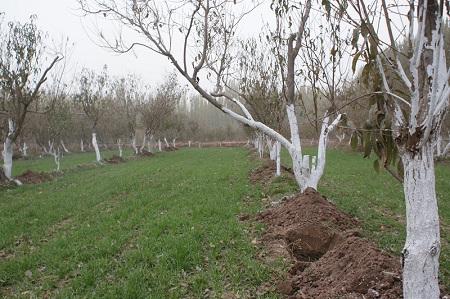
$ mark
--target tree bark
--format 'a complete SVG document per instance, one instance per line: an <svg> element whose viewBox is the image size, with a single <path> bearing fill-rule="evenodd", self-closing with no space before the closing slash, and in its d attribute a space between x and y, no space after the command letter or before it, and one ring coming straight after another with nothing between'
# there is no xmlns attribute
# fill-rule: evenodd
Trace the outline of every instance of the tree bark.
<svg viewBox="0 0 450 299"><path fill-rule="evenodd" d="M96 135L97 134L93 132L92 135L92 144L94 148L96 155L96 160L98 163L101 159L100 153L97 141Z"/></svg>
<svg viewBox="0 0 450 299"><path fill-rule="evenodd" d="M435 190L435 182L433 152L434 148L429 142L418 151L420 152L412 153L407 151L401 156L404 167L404 189L406 206L407 228L407 235L405 245L402 252L403 278L403 294L405 299L434 298L439 298L438 275L440 244L439 219Z"/></svg>
<svg viewBox="0 0 450 299"><path fill-rule="evenodd" d="M11 179L12 177L12 171L13 151L13 142L8 136L5 141L4 144L4 148L2 152L4 164L3 162L3 168L6 178Z"/></svg>

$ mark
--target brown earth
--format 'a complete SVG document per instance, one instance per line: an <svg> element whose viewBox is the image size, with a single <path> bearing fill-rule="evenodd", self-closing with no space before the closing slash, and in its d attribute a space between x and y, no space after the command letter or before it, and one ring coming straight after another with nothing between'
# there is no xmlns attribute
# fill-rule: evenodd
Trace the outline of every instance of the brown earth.
<svg viewBox="0 0 450 299"><path fill-rule="evenodd" d="M149 157L155 155L155 154L149 151L147 151L143 150L143 151L136 155L134 156L143 157Z"/></svg>
<svg viewBox="0 0 450 299"><path fill-rule="evenodd" d="M112 164L117 164L125 162L125 159L122 157L115 155L108 159L105 159L106 162Z"/></svg>
<svg viewBox="0 0 450 299"><path fill-rule="evenodd" d="M286 198L253 216L242 215L239 219L243 221L257 220L263 222L266 226L263 237L261 241L267 245L267 253L269 257L275 255L282 255L291 263L291 267L285 275L285 280L277 283L276 287L283 297L289 299L312 298L402 298L401 266L399 257L383 251L368 239L360 237L358 229L360 222L356 217L341 210L312 188L307 188L304 193ZM256 170L251 171L250 179L254 181L258 179L264 184L269 182L274 173L268 161ZM441 299L448 292L441 290Z"/></svg>
<svg viewBox="0 0 450 299"><path fill-rule="evenodd" d="M43 181L46 181L51 179L51 175L44 173L40 173L32 171L28 169L21 174L14 177L19 180L21 182L27 184L35 184L39 183Z"/></svg>
<svg viewBox="0 0 450 299"><path fill-rule="evenodd" d="M275 162L271 160L267 160L259 167L258 168L251 171L249 176L249 180L254 183L259 183L265 185L269 183L270 183L276 172L276 164ZM289 168L282 166L281 167L281 173L288 173L292 174L292 170Z"/></svg>

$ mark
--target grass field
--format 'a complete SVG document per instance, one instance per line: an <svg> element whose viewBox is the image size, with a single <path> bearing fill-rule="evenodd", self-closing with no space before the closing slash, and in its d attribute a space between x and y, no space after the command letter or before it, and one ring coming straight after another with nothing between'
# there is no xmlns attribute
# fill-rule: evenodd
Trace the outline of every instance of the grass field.
<svg viewBox="0 0 450 299"><path fill-rule="evenodd" d="M268 187L253 185L247 181L248 171L260 162L250 160L247 148L195 148L163 153L147 158L136 158L118 165L93 163L94 153L68 154L61 161L62 174L55 176L52 181L0 191L0 294L5 297L46 298L243 298L251 293L258 298L277 298L277 294L263 284L274 279L287 267L280 260L262 262L260 245L250 242L262 229L236 220L236 214L253 213L261 208L261 198L269 196L274 199L296 192L296 185L286 176L279 177ZM363 220L363 233L386 250L396 253L400 252L405 236L404 207L402 186L386 173L374 174L371 160L361 158L362 154L329 149L325 173L319 187L320 191L339 206ZM442 228L442 247L440 276L446 284L450 284L450 200L450 164L436 166L436 181ZM56 166L50 157L13 162L13 174L17 174L28 168L37 171L50 171ZM283 155L283 164L289 164L289 159ZM105 152L103 156L111 156L117 152Z"/></svg>

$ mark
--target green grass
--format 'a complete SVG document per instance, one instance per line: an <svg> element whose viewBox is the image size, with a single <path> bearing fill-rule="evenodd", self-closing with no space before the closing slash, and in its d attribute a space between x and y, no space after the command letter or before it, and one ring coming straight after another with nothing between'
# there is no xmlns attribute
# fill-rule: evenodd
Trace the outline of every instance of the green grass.
<svg viewBox="0 0 450 299"><path fill-rule="evenodd" d="M16 160L13 161L12 175L15 176L20 174L27 169L30 169L37 172L44 172L51 171L57 168L53 156L45 156L41 158L31 158ZM89 151L90 152L76 153L64 153L60 160L60 168L62 171L76 167L80 165L96 162L95 152ZM111 157L114 155L119 156L119 150L100 150L101 155L102 159ZM134 153L132 149L127 149L123 151L123 156L126 157Z"/></svg>
<svg viewBox="0 0 450 299"><path fill-rule="evenodd" d="M0 294L6 297L101 298L199 298L208 295L213 298L228 294L256 293L262 284L271 279L271 266L260 262L257 246L250 243L253 232L246 223L236 220L236 214L256 212L259 208L260 187L251 185L247 182L247 172L252 166L245 148L212 148L208 149L185 149L148 158L135 158L124 164L75 167L85 154L65 156L76 161L61 175L54 177L53 181L1 191L0 208L2 215L0 219L0 249L5 256L0 263ZM44 161L34 161L33 167L27 160L15 162L16 168L44 169ZM276 293L262 292L260 298L276 298Z"/></svg>
<svg viewBox="0 0 450 299"><path fill-rule="evenodd" d="M279 260L269 264L259 257L261 248L249 241L262 230L261 225L250 226L236 220L236 214L253 213L261 208L261 198L273 200L298 192L296 183L287 175L276 178L266 187L250 184L247 179L248 171L262 162L249 159L246 148L193 148L158 154L154 157L130 159L127 163L115 165L94 163L95 153L67 154L61 161L62 174L55 176L52 181L0 191L0 254L7 255L0 258L0 294L6 297L101 298L213 298L245 296L251 292L258 298L277 298L277 294L271 291L262 291L261 285L279 275L287 267ZM329 149L327 153L327 165L318 189L341 208L355 215L362 220L362 234L374 241L384 250L397 254L401 251L405 237L404 199L402 186L385 171L376 174L372 167L373 159L363 159L361 153ZM440 276L445 285L450 286L450 245L450 164L437 164L436 169L436 186L441 222L441 238L442 242ZM13 174L17 174L28 168L37 171L51 171L55 165L51 157L14 161ZM281 163L291 168L289 157L284 151ZM113 156L117 151L103 152L104 157ZM316 149L306 148L303 152L312 155Z"/></svg>

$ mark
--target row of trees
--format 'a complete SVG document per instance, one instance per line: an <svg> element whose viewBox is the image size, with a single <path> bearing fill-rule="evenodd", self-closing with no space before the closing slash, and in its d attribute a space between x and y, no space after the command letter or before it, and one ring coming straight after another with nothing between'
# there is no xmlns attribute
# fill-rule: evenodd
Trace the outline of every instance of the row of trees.
<svg viewBox="0 0 450 299"><path fill-rule="evenodd" d="M381 165L385 167L399 154L402 162L399 168L404 186L407 220L407 238L403 252L403 286L405 298L439 298L438 261L440 248L439 223L434 185L433 155L449 100L450 87L443 46L444 1L426 0L387 4L385 0L375 1L353 0L332 1L324 0L317 6L309 0L302 2L283 0L272 0L271 7L275 15L275 24L264 32L265 39L256 45L256 49L268 47L264 61L258 60L258 53L254 55L257 68L267 62L269 72L277 72L279 77L266 79L267 72L256 72L252 64L244 65L235 51L240 42L236 36L239 23L258 3L246 1L204 0L183 1L182 5L169 1L132 1L125 3L100 0L80 1L80 7L87 15L108 17L122 27L141 34L135 39L127 41L127 34L110 36L99 35L105 44L118 53L125 52L136 46L142 45L170 60L178 71L200 95L225 114L282 144L290 154L296 179L301 189L316 186L324 167L327 136L343 117L336 108L336 91L341 87L336 76L341 65L339 58L344 56L342 33L343 24L348 25L352 34L347 40L352 49L353 61L352 70L363 61L363 77L367 77L371 102L370 111L377 126L362 128L366 134L355 135L356 144L361 136L369 154L372 150L381 157ZM302 155L298 115L299 101L298 82L306 77L316 84L322 84L325 80L328 88L319 90L313 99L322 94L330 101L330 108L323 118L316 114L312 120L320 133L318 154L315 159ZM311 62L315 69L307 73L299 60L303 53L307 53L309 34L315 25L309 17L315 10L320 12L331 30L326 36L331 42L330 50L320 53L323 46L315 42L318 50L305 54L306 62ZM285 110L289 129L286 136L276 128L280 113L271 111L279 109ZM408 47L406 65L401 64L398 42L406 33ZM197 80L202 73L215 83L214 91L209 91ZM271 120L265 119L252 104L259 98L270 110L263 111ZM218 100L223 97L236 104L239 109L231 109ZM174 42L182 41L181 51L175 51ZM242 68L247 71L244 76L233 78ZM324 53L329 53L326 65L322 63ZM231 86L238 79L238 89ZM391 22L394 15L400 22ZM389 48L393 56L386 55ZM385 39L382 30L388 33ZM259 94L254 98L256 88Z"/></svg>
<svg viewBox="0 0 450 299"><path fill-rule="evenodd" d="M369 9L364 1L323 1L318 7L310 0L302 4L287 0L272 0L271 7L275 16L275 25L268 24L257 39L242 40L237 37L240 22L260 4L254 1L199 0L183 1L181 6L174 2L132 1L122 4L112 0L79 0L80 8L88 15L106 17L119 24L121 32L110 37L100 32L99 37L110 49L121 53L141 44L171 61L177 71L200 96L225 115L253 129L261 142L267 139L275 158L282 144L291 155L295 177L302 191L308 187L316 188L325 166L325 152L329 133L339 127L348 129L353 147L362 142L366 157L373 151L378 157L375 166L386 168L404 184L407 205L408 237L403 254L405 298L438 298L437 275L440 239L434 183L433 154L441 131L450 91L443 45L443 3L432 0L408 3L409 11L402 12L401 4L387 5L385 1L371 3ZM118 121L106 122L113 140L119 136L132 142L137 152L136 132L141 128L144 138L161 137L177 131L176 121L180 119L180 106L186 107L187 101L180 101L183 92L172 73L150 93L141 88L140 80L132 76L119 79L109 79L106 68L99 74L83 69L70 91L64 88L53 94L48 92L47 102L36 101L39 88L59 58L55 58L43 73L40 80L29 81L36 91L18 111L29 111L28 106L35 100L37 111L49 110L43 117L59 124L47 138L51 145L59 136L70 115L83 115L87 135L91 133L94 148L102 117ZM4 109L9 128L4 147L4 168L8 171L9 148L23 129L23 118L14 118L15 109ZM303 122L311 124L318 137L318 151L316 156L303 155L300 129ZM5 106L13 107L17 101L18 79L3 82L2 91ZM361 118L346 122L343 112L369 98L364 110L369 112L363 127ZM391 13L397 17L408 16L405 27L392 27ZM364 83L347 80L350 70L356 71L362 63L361 75L357 79ZM216 86L211 90L198 79L203 75ZM195 119L188 118L184 126L195 132ZM397 42L405 32L410 32L406 44ZM384 40L377 28L385 29L389 36ZM353 62L347 65L344 61L351 51ZM26 60L20 54L15 58L18 65ZM141 36L125 34L127 29L138 32ZM419 264L423 271L415 271ZM397 171L391 167L395 162ZM26 65L39 65L35 62Z"/></svg>

